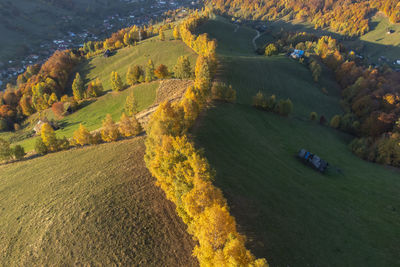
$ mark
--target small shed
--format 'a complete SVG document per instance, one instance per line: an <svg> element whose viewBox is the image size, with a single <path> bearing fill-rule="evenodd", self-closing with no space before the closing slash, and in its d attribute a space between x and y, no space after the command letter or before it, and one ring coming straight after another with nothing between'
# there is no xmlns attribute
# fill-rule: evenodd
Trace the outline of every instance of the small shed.
<svg viewBox="0 0 400 267"><path fill-rule="evenodd" d="M104 57L107 58L111 56L111 52L108 48L104 53Z"/></svg>
<svg viewBox="0 0 400 267"><path fill-rule="evenodd" d="M40 135L41 134L41 130L44 124L47 123L55 130L58 128L56 127L55 127L54 123L50 122L46 120L39 120L36 124L33 129L35 131L36 135Z"/></svg>

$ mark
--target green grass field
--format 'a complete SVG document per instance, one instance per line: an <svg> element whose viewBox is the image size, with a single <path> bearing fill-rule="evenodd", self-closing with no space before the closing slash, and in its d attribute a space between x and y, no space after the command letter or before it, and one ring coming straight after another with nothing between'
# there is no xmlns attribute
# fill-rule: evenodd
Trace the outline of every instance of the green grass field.
<svg viewBox="0 0 400 267"><path fill-rule="evenodd" d="M154 179L150 174L144 164L144 136L119 142L65 151L26 161L0 166L0 266L7 266L186 266L198 266L197 261L191 255L194 243L186 230L186 226L176 214L174 205L165 199L164 193L154 185Z"/></svg>
<svg viewBox="0 0 400 267"><path fill-rule="evenodd" d="M77 69L87 81L93 80L99 78L102 82L105 90L111 90L110 76L112 71L118 72L122 79L126 82L126 76L129 66L141 65L144 69L150 58L156 67L161 64L166 65L171 72L176 63L179 56L188 55L193 67L195 62L196 54L181 41L171 40L172 36L172 30L165 31L166 41L160 41L158 36L148 39L135 46L124 48L116 51L115 55L105 59L102 55L100 55L82 63Z"/></svg>
<svg viewBox="0 0 400 267"><path fill-rule="evenodd" d="M131 92L133 92L138 103L138 110L140 111L150 106L154 101L156 97L156 92L160 82L153 82L148 84L143 84L131 87L121 92L111 92L98 98L93 102L73 113L58 121L61 127L56 133L58 137L72 137L74 132L79 128L79 124L81 123L91 131L99 128L102 126L102 122L107 114L111 114L115 122L118 121L123 111L126 98ZM23 146L27 152L34 150L35 141L37 137L33 137L15 143ZM47 112L50 119L53 115L51 109ZM6 138L10 136L9 134L4 136Z"/></svg>
<svg viewBox="0 0 400 267"><path fill-rule="evenodd" d="M323 82L329 91L329 96L324 95L313 82L309 73L305 67L282 56L270 57L256 56L250 49L246 55L242 48L249 45L248 34L241 35L228 30L222 31L217 27L228 28L224 23L215 21L202 27L204 31L217 38L222 51L220 58L224 65L225 74L223 78L237 90L238 100L236 104L220 104L208 111L194 134L199 146L205 148L205 155L217 172L216 185L221 188L228 199L232 213L238 221L241 231L249 237L248 247L259 257L264 257L274 266L399 266L400 212L400 172L361 160L352 154L346 146L352 137L308 120L309 111L315 111L329 118L333 114L340 112L338 87L329 78L328 72L324 74ZM250 107L251 97L259 90L291 98L294 105L294 113L288 119ZM327 174L323 175L306 166L295 157L300 148L306 148L327 160L332 167ZM235 37L239 47L225 48L237 44L230 41ZM239 55L228 52L241 50Z"/></svg>

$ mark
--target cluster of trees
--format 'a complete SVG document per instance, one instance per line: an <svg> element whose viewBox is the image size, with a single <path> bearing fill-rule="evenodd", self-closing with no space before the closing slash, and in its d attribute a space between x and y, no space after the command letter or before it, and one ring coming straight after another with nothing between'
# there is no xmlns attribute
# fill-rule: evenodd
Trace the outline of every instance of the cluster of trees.
<svg viewBox="0 0 400 267"><path fill-rule="evenodd" d="M44 155L50 152L54 152L69 149L70 147L77 146L94 145L103 142L111 142L116 141L119 139L138 135L144 130L136 118L134 114L132 116L128 116L123 112L119 123L116 124L109 113L103 121L102 129L99 132L91 133L81 123L78 129L74 133L73 137L70 141L65 137L61 139L57 138L56 134L52 126L48 123L42 124L40 138L37 139L35 145L35 152L41 155Z"/></svg>
<svg viewBox="0 0 400 267"><path fill-rule="evenodd" d="M291 112L292 114L293 108L293 104L291 100L289 99L284 100L282 99L278 101L277 100L275 95L271 95L271 96L267 98L260 90L253 98L253 103L252 105L256 108L263 110L270 111L268 112L273 112L282 116L289 116Z"/></svg>
<svg viewBox="0 0 400 267"><path fill-rule="evenodd" d="M5 92L0 93L0 125L6 125L5 130L10 130L14 124L19 122L25 117L34 113L51 107L53 103L58 102L60 98L65 94L64 90L70 74L73 68L79 60L80 56L69 50L63 51L56 51L41 67L37 65L29 66L25 72L18 77L16 87L8 86Z"/></svg>
<svg viewBox="0 0 400 267"><path fill-rule="evenodd" d="M187 135L188 129L192 126L200 111L211 96L212 80L212 73L209 59L216 56L204 50L200 50L195 69L195 85L188 88L183 99L176 103L165 102L161 104L151 118L147 128L146 152L145 161L150 171L157 180L157 185L161 187L166 194L167 198L176 204L177 213L188 226L188 230L199 244L194 248L194 253L202 266L267 266L265 259L256 259L244 246L245 238L237 232L236 224L234 219L229 212L226 201L219 189L213 186L212 182L214 174L207 161L195 147ZM231 89L224 85L220 84L216 94L232 98ZM191 32L195 30L195 26L191 26L182 33L182 38L190 33L192 41L198 39ZM193 25L193 19L199 15L195 14L194 17L189 17L183 25Z"/></svg>
<svg viewBox="0 0 400 267"><path fill-rule="evenodd" d="M168 24L163 24L157 27L152 26L154 25L144 26L140 27L136 25L126 28L122 29L117 32L113 33L110 38L108 38L103 41L90 41L84 44L83 48L81 50L86 56L88 58L102 53L107 49L111 51L116 50L121 48L135 45L139 42L148 38L158 35L160 36L160 40L165 41L165 35L164 31L172 28L172 25L167 23Z"/></svg>
<svg viewBox="0 0 400 267"><path fill-rule="evenodd" d="M298 19L311 22L315 25L315 28L321 28L329 26L334 30L342 34L353 36L362 35L369 31L369 21L371 16L377 9L384 12L389 17L392 22L400 22L400 6L398 0L376 0L360 1L340 0L336 1L330 0L317 0L311 1L295 0L291 1L275 0L251 0L247 1L235 0L209 0L208 4L212 6L222 13L227 13L230 15L244 19L263 20L276 20L283 17L289 17L292 19Z"/></svg>
<svg viewBox="0 0 400 267"><path fill-rule="evenodd" d="M11 146L10 142L7 141L1 138L0 139L0 162L3 161L16 160L20 160L26 155L25 151L23 147L19 145L12 147Z"/></svg>
<svg viewBox="0 0 400 267"><path fill-rule="evenodd" d="M283 34L281 38L277 43L282 44L281 49L287 49L294 47L307 51L308 55L315 55L319 57L321 62L334 72L336 79L342 89L342 105L346 114L334 116L329 123L333 127L351 133L357 137L350 146L353 152L364 159L388 165L400 166L400 156L398 152L400 140L399 136L400 98L400 73L396 72L385 66L378 68L367 67L357 63L352 53L348 51L332 37L324 36L317 39L311 34L300 33ZM310 67L315 79L320 72L318 67L311 62Z"/></svg>
<svg viewBox="0 0 400 267"><path fill-rule="evenodd" d="M75 101L77 101L88 98L97 97L102 95L104 90L101 82L98 78L95 80L89 83L88 87L85 90L84 82L81 77L79 73L77 73L73 82L72 86L73 96Z"/></svg>

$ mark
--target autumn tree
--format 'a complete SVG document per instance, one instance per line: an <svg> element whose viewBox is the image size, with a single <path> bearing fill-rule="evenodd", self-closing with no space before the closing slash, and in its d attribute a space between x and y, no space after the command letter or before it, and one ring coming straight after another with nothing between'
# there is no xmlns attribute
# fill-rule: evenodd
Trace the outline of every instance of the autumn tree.
<svg viewBox="0 0 400 267"><path fill-rule="evenodd" d="M330 125L331 127L336 129L339 128L341 120L341 116L340 115L336 115L333 117L332 118L330 122Z"/></svg>
<svg viewBox="0 0 400 267"><path fill-rule="evenodd" d="M116 92L122 91L124 88L124 86L121 78L117 72L113 71L111 74L111 80L112 90Z"/></svg>
<svg viewBox="0 0 400 267"><path fill-rule="evenodd" d="M179 29L178 26L175 26L173 30L173 36L175 40L178 40L180 37Z"/></svg>
<svg viewBox="0 0 400 267"><path fill-rule="evenodd" d="M177 63L174 68L174 75L176 78L183 79L188 79L192 77L192 70L190 62L188 57L186 56L180 56L177 61Z"/></svg>
<svg viewBox="0 0 400 267"><path fill-rule="evenodd" d="M131 65L129 68L126 77L127 83L130 85L134 85L140 82L141 78L142 75L143 77L143 70L139 65L136 65L132 67Z"/></svg>
<svg viewBox="0 0 400 267"><path fill-rule="evenodd" d="M79 73L77 73L73 82L72 87L74 97L76 101L83 99L84 95L84 84Z"/></svg>
<svg viewBox="0 0 400 267"><path fill-rule="evenodd" d="M316 112L311 112L310 115L310 120L312 121L316 121L318 118L318 116Z"/></svg>
<svg viewBox="0 0 400 267"><path fill-rule="evenodd" d="M155 76L159 79L164 79L168 77L169 76L169 72L167 66L163 65L165 64L160 64L155 70L154 72Z"/></svg>
<svg viewBox="0 0 400 267"><path fill-rule="evenodd" d="M118 129L119 129L120 134L125 137L135 136L139 134L142 130L142 128L140 124L137 120L135 116L133 115L131 118L125 115L127 114L123 113L120 120Z"/></svg>
<svg viewBox="0 0 400 267"><path fill-rule="evenodd" d="M150 82L154 80L155 80L154 68L154 64L152 60L150 58L146 67L145 74L145 80L146 82Z"/></svg>
<svg viewBox="0 0 400 267"><path fill-rule="evenodd" d="M104 89L102 84L99 78L96 78L96 80L89 83L88 87L85 93L85 97L89 98L90 97L98 97L103 93Z"/></svg>
<svg viewBox="0 0 400 267"><path fill-rule="evenodd" d="M165 41L165 34L162 28L160 28L159 33L159 37L161 41Z"/></svg>
<svg viewBox="0 0 400 267"><path fill-rule="evenodd" d="M58 142L53 127L48 123L44 123L41 128L41 138L44 144L45 144L49 151L57 151L58 149Z"/></svg>
<svg viewBox="0 0 400 267"><path fill-rule="evenodd" d="M138 105L133 92L131 92L127 97L125 103L124 110L128 116L132 116L138 112Z"/></svg>
<svg viewBox="0 0 400 267"><path fill-rule="evenodd" d="M230 84L229 86L223 83L215 83L212 87L211 91L212 99L215 100L233 103L236 99L236 92L232 87Z"/></svg>
<svg viewBox="0 0 400 267"><path fill-rule="evenodd" d="M101 130L101 134L103 141L108 142L116 141L119 137L119 134L118 127L114 121L113 120L110 114L107 114L105 120L103 120L102 128Z"/></svg>
<svg viewBox="0 0 400 267"><path fill-rule="evenodd" d="M92 137L89 131L81 124L80 123L79 129L74 132L73 138L77 145L83 146L91 143L91 137Z"/></svg>
<svg viewBox="0 0 400 267"><path fill-rule="evenodd" d="M276 55L278 52L278 50L276 46L274 46L276 45L272 43L268 45L265 49L265 55L268 56Z"/></svg>
<svg viewBox="0 0 400 267"><path fill-rule="evenodd" d="M195 87L202 91L202 97L205 98L207 97L211 88L211 75L208 63L206 58L202 56L198 56L196 63L195 72L195 84L194 82Z"/></svg>

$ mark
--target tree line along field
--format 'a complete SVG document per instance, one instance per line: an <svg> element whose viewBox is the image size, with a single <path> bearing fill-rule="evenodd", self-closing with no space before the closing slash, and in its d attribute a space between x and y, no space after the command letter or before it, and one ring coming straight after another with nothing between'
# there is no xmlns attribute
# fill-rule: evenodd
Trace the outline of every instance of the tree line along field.
<svg viewBox="0 0 400 267"><path fill-rule="evenodd" d="M165 32L166 37L166 41L160 41L157 36L146 40L135 46L118 49L112 57L106 58L100 55L84 61L76 67L76 72L80 73L86 82L86 87L89 82L99 78L103 85L105 92L110 92L90 102L90 100L84 107L69 115L59 120L61 129L55 132L58 137L72 137L74 131L78 129L80 122L91 131L101 127L102 121L107 114L111 114L114 120L118 121L122 113L126 97L133 91L138 105L138 110L141 111L150 106L155 100L159 82L145 83L130 87L121 92L111 92L111 87L110 76L112 71L117 71L126 84L125 76L129 66L137 65L146 66L149 59L152 59L155 65L165 64L171 72L179 56L187 55L194 68L195 55L193 51L185 46L181 41L170 40L172 35L171 30ZM31 131L40 115L45 116L49 119L57 119L50 108L40 114L35 114L26 119L25 126L22 130L15 132L8 132L0 133L0 138L10 139L13 143L22 145L28 153L33 150L36 138L24 138ZM68 88L69 94L72 94L72 89Z"/></svg>
<svg viewBox="0 0 400 267"><path fill-rule="evenodd" d="M165 200L164 193L154 185L154 179L147 170L143 161L144 151L144 137L138 137L133 139L56 153L31 160L0 166L0 266L82 265L168 266L198 266L197 260L191 256L194 243L186 231L186 227L177 215L173 204Z"/></svg>
<svg viewBox="0 0 400 267"><path fill-rule="evenodd" d="M252 50L245 51L243 47L251 47L251 32L255 37L255 31L243 27L235 32L235 26L219 19L203 24L201 30L218 39L218 52L223 71L220 78L237 89L237 104L219 104L207 111L194 133L199 146L205 149L205 154L217 173L215 184L222 189L228 200L232 213L238 221L239 229L249 237L248 245L257 257L265 257L272 266L394 266L399 265L400 211L400 190L399 171L363 161L351 153L347 146L350 136L308 120L311 110L329 118L340 111L338 86L330 79L330 74L325 71L321 84L315 84L305 66L282 56L264 57L255 55ZM290 97L294 106L294 112L288 119L251 107L251 99L260 89L267 95L275 94L282 98ZM330 163L332 167L324 176L297 160L296 154L302 147L317 154ZM328 91L328 96L321 91L322 83Z"/></svg>

